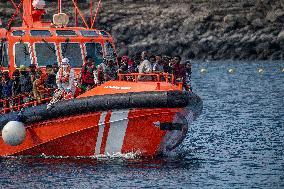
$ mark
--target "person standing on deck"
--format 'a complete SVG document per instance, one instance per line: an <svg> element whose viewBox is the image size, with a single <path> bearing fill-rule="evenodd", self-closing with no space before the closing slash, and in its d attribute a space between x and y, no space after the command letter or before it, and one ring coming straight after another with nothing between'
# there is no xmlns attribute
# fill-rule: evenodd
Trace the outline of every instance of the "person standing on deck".
<svg viewBox="0 0 284 189"><path fill-rule="evenodd" d="M142 61L138 67L139 72L140 74L144 73L148 74L146 73L152 73L152 65L150 61L148 59L148 55L147 51L143 51L141 55L141 57ZM139 75L138 78L138 80L151 80L152 77L151 76L147 77L148 76L143 76Z"/></svg>
<svg viewBox="0 0 284 189"><path fill-rule="evenodd" d="M87 62L83 66L81 70L80 77L80 82L82 87L85 91L88 90L92 89L98 82L98 81L97 77L96 72L97 74L96 69L93 58L89 56L86 56L85 61Z"/></svg>
<svg viewBox="0 0 284 189"><path fill-rule="evenodd" d="M55 89L57 88L56 79L56 74L54 72L53 66L51 65L47 65L46 68L46 74L48 74L44 77L46 77L45 81L44 86L49 89Z"/></svg>
<svg viewBox="0 0 284 189"><path fill-rule="evenodd" d="M177 83L178 82L182 82L183 84L184 87L186 83L186 81L185 83L186 77L186 72L185 65L183 64L181 64L181 57L178 55L177 55L171 60L173 60L173 64L172 66L174 77Z"/></svg>
<svg viewBox="0 0 284 189"><path fill-rule="evenodd" d="M32 99L32 95L31 97L33 87L32 80L29 72L25 66L23 65L21 65L19 69L20 71L20 87L21 95L25 96L24 97L23 99L24 103L28 102Z"/></svg>
<svg viewBox="0 0 284 189"><path fill-rule="evenodd" d="M112 58L108 58L106 61L106 66L103 73L104 81L113 81L117 79L118 68L115 64L115 62Z"/></svg>
<svg viewBox="0 0 284 189"><path fill-rule="evenodd" d="M190 60L186 60L185 64L186 74L186 80L185 78L186 82L185 80L186 83L184 87L185 87L185 90L190 91L192 91L191 82L191 76L192 72L191 69L192 65L191 67L191 62Z"/></svg>
<svg viewBox="0 0 284 189"><path fill-rule="evenodd" d="M12 87L12 96L15 97L21 94L20 78L20 71L17 69L13 72L12 77L13 84Z"/></svg>
<svg viewBox="0 0 284 189"><path fill-rule="evenodd" d="M12 89L13 81L10 79L9 74L9 73L5 71L4 73L3 71L2 80L1 78L2 93L2 97L5 99L10 98L12 95Z"/></svg>
<svg viewBox="0 0 284 189"><path fill-rule="evenodd" d="M68 58L64 58L63 57L62 62L56 76L56 81L58 89L67 94L65 95L64 96L65 99L66 95L70 96L71 99L74 95L75 91L75 73L73 68L71 68L69 59Z"/></svg>
<svg viewBox="0 0 284 189"><path fill-rule="evenodd" d="M161 55L157 55L156 54L155 59L156 60L153 66L153 71L155 72L159 72L160 73L164 72L164 69L162 60L162 56Z"/></svg>

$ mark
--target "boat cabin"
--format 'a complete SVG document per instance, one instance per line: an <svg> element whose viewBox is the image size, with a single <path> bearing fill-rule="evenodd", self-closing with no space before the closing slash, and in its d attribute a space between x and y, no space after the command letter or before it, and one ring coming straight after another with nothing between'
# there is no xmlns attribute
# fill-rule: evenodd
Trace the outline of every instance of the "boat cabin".
<svg viewBox="0 0 284 189"><path fill-rule="evenodd" d="M79 70L84 63L84 58L88 55L94 58L96 66L103 62L103 57L116 57L115 49L112 37L109 33L103 30L98 30L88 26L84 27L67 27L69 17L65 14L61 12L61 7L58 8L58 14L53 16L53 23L49 22L48 23L42 22L40 18L45 12L41 3L46 3L42 0L40 1L24 0L23 13L21 16L23 22L21 27L8 27L8 29L0 28L0 67L4 70L9 70L11 74L16 68L22 65L27 66L34 64L40 67L45 68L46 65L60 64L61 60L66 57L69 58L71 66ZM77 11L77 14L80 13L78 8L75 3L74 5ZM84 16L82 18L85 24ZM15 13L19 12L18 8Z"/></svg>
<svg viewBox="0 0 284 189"><path fill-rule="evenodd" d="M12 72L21 65L27 66L34 64L40 67L44 67L47 65L60 64L61 59L65 57L69 58L71 66L79 69L84 63L84 57L88 55L94 58L96 66L103 62L103 57L108 56L115 57L115 51L112 37L105 31L92 29L88 29L76 27L72 28L34 28L30 29L18 27L7 31L5 38L1 38L1 64L4 70L8 70Z"/></svg>

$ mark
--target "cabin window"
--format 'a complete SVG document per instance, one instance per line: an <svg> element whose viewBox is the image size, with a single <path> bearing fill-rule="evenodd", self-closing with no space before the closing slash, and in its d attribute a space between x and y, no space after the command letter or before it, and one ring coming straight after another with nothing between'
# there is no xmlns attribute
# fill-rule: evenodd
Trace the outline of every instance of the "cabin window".
<svg viewBox="0 0 284 189"><path fill-rule="evenodd" d="M52 36L50 31L46 30L31 30L30 33L31 36Z"/></svg>
<svg viewBox="0 0 284 189"><path fill-rule="evenodd" d="M96 31L92 30L82 30L80 31L82 36L89 37L97 37L98 35L98 33Z"/></svg>
<svg viewBox="0 0 284 189"><path fill-rule="evenodd" d="M53 65L53 64L58 62L57 55L56 47L54 43L42 42L40 43L36 43L34 44L35 54L38 66L40 66Z"/></svg>
<svg viewBox="0 0 284 189"><path fill-rule="evenodd" d="M76 32L73 30L56 30L56 34L59 36L77 36Z"/></svg>
<svg viewBox="0 0 284 189"><path fill-rule="evenodd" d="M107 42L104 43L104 45L105 55L109 57L115 57L116 56L115 53L113 46L113 44L107 41Z"/></svg>
<svg viewBox="0 0 284 189"><path fill-rule="evenodd" d="M31 58L31 52L30 45L28 43L24 43L22 42L20 43L16 43L14 46L15 58L15 62L16 66L25 65L23 66L28 66L32 63Z"/></svg>
<svg viewBox="0 0 284 189"><path fill-rule="evenodd" d="M101 35L104 37L108 37L108 34L104 31L100 31Z"/></svg>
<svg viewBox="0 0 284 189"><path fill-rule="evenodd" d="M25 35L25 32L21 30L16 30L12 32L12 35L15 36L21 36Z"/></svg>
<svg viewBox="0 0 284 189"><path fill-rule="evenodd" d="M82 66L83 64L82 50L80 44L78 43L73 43L65 42L60 44L61 49L61 53L62 57L65 57L69 59L70 61L70 65L75 68L78 68Z"/></svg>
<svg viewBox="0 0 284 189"><path fill-rule="evenodd" d="M8 47L7 43L3 43L1 44L0 45L0 65L4 67L9 67L9 62L7 50L8 50L7 46Z"/></svg>
<svg viewBox="0 0 284 189"><path fill-rule="evenodd" d="M90 56L94 59L95 63L95 65L98 65L102 63L103 59L102 45L99 43L86 43L85 46L86 51L86 55Z"/></svg>

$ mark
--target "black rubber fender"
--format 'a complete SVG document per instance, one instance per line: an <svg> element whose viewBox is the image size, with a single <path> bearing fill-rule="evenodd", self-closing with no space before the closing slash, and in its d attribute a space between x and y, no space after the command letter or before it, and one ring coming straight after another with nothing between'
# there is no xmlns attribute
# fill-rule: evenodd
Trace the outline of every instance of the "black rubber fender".
<svg viewBox="0 0 284 189"><path fill-rule="evenodd" d="M57 102L59 103L54 104L52 108L47 110L47 105L40 105L38 106L25 108L21 113L20 118L23 123L31 123L53 119L60 117L64 117L69 116L110 110L128 109L135 108L182 108L186 107L195 109L197 105L198 106L202 105L202 101L198 96L193 93L185 91L152 91L148 92L138 92L132 93L100 95L89 97L80 98ZM0 129L2 129L9 121L18 120L19 118L18 112L11 112L0 117ZM198 114L200 112L195 112Z"/></svg>

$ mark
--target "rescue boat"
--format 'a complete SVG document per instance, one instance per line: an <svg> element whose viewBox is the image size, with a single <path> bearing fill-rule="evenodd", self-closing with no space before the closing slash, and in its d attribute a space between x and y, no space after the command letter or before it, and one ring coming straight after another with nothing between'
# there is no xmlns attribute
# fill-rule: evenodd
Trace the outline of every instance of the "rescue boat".
<svg viewBox="0 0 284 189"><path fill-rule="evenodd" d="M203 107L201 98L197 95L190 91L183 91L181 83L176 84L172 74L144 74L135 73L131 74L119 74L118 81L109 81L86 92L74 99L61 101L55 104L49 110L46 104L39 104L32 102L33 107L25 104L10 108L6 108L0 118L0 127L2 131L0 139L0 156L37 156L43 154L47 156L76 156L111 155L117 153L137 153L143 156L152 156L172 150L181 144L187 133L190 125L201 113ZM58 0L58 14L53 15L53 22L42 22L41 17L45 12L44 7L46 3L42 0L23 0L17 5L11 0L16 10L6 29L0 29L1 47L1 65L4 70L9 70L11 74L18 66L34 64L40 67L55 63L60 64L62 57L70 58L71 66L79 71L84 62L84 57L89 55L94 58L96 65L100 64L105 56L115 56L114 40L108 32L102 30L94 29L93 27L101 2L99 1L95 15L91 15L90 27L79 9L75 0L72 0L75 10L75 27L67 27L69 17L61 11L62 1ZM10 27L12 22L18 14L23 21L22 27ZM154 78L150 81L138 81L141 75ZM78 16L82 19L85 27L78 27ZM92 0L90 6L92 10Z"/></svg>

